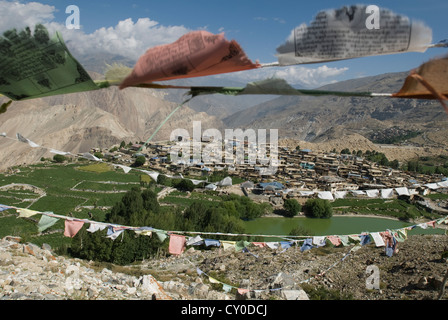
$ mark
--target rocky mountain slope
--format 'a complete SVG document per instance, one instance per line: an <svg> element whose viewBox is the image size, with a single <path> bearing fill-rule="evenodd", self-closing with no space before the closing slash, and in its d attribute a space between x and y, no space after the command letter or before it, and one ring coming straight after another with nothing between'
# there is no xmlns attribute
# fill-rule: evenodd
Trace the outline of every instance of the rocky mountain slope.
<svg viewBox="0 0 448 320"><path fill-rule="evenodd" d="M341 97L329 96L320 97L300 96L281 96L274 99L248 109L236 113L224 119L224 123L230 127L278 129L280 136L306 141L320 142L339 139L345 135L355 133L366 137L373 132L396 126L408 130L425 132L431 134L446 126L448 119L438 101L426 100L396 99L386 98ZM393 93L400 89L408 72L401 72L345 81L325 86L319 89L325 90L386 93Z"/></svg>
<svg viewBox="0 0 448 320"><path fill-rule="evenodd" d="M178 104L164 100L165 93L156 90L131 88L119 91L115 86L109 88L95 91L56 96L13 103L8 109L6 113L0 114L0 132L5 133L10 137L15 137L17 132L39 145L73 153L82 152L87 152L93 147L105 148L123 141L130 142L145 141L153 134L161 122L176 108ZM183 128L191 132L192 128L192 121L201 121L203 126L220 129L222 125L220 120L203 112L197 112L193 110L186 104L174 114L152 140L169 139L171 133L174 129ZM39 148L32 149L27 145L2 138L1 143L2 152L0 156L0 170L13 165L36 162L43 156L52 157L45 149Z"/></svg>
<svg viewBox="0 0 448 320"><path fill-rule="evenodd" d="M350 248L319 248L302 252L296 247L282 252L264 248L251 248L250 252L226 252L219 250L188 250L181 256L146 260L141 263L126 267L110 266L106 268L92 262L58 256L45 243L41 248L29 243L22 243L20 238L6 237L0 241L0 300L186 300L238 300L242 299L253 300L337 299L372 300L438 300L448 264L441 254L448 249L448 241L446 235L411 235L405 242L398 245L399 251L391 257L386 256L383 248L367 245L358 250L349 253ZM242 295L235 290L225 294L220 285L210 283L206 276L198 274L196 268L228 284L252 290ZM366 285L368 279L367 266L379 267L379 288L371 288ZM448 299L446 291L441 299Z"/></svg>

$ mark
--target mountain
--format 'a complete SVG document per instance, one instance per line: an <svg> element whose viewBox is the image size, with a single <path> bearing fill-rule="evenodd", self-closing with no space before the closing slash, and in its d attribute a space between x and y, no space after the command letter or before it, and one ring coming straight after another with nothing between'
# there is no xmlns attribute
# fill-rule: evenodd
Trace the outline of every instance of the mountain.
<svg viewBox="0 0 448 320"><path fill-rule="evenodd" d="M235 97L217 94L194 97L189 104L190 108L197 112L204 112L212 116L222 119L240 111L267 101L272 99L274 96L239 96ZM131 68L135 65L136 61L126 57L105 52L93 55L78 53L75 58L83 65L85 69L102 75L107 70L107 65L111 65L114 63L123 65ZM243 87L247 84L232 79L229 77L219 75L215 76L211 76L174 80L156 83L171 85L182 86L215 86L238 87ZM164 100L173 102L178 104L182 102L186 99L185 94L189 91L185 89L170 89L165 91ZM74 47L73 52L77 52Z"/></svg>
<svg viewBox="0 0 448 320"><path fill-rule="evenodd" d="M0 132L4 132L9 137L14 137L18 133L41 146L74 153L87 152L93 147L105 148L124 140L128 142L145 141L155 132L157 128L179 104L164 100L165 92L150 89L128 88L120 91L116 86L101 90L56 96L11 103L6 113L0 114ZM163 125L158 133L152 140L168 140L172 131L178 128L187 129L192 135L192 121L201 121L202 128L211 128L222 129L222 122L218 119L203 112L197 112L193 110L186 104L174 113L170 119ZM0 145L2 149L0 156L0 170L13 165L36 162L42 157L54 156L43 148L31 148L26 144L0 137ZM93 78L100 78L99 74L91 73Z"/></svg>
<svg viewBox="0 0 448 320"><path fill-rule="evenodd" d="M258 129L278 129L281 137L313 142L322 142L341 138L350 134L358 134L369 138L373 133L393 127L412 132L432 133L446 125L448 118L437 100L418 100L377 97L373 98L324 96L319 97L305 96L281 96L239 112L223 119L224 124L228 127L234 127ZM386 93L398 92L409 72L400 72L344 81L318 88L322 90Z"/></svg>

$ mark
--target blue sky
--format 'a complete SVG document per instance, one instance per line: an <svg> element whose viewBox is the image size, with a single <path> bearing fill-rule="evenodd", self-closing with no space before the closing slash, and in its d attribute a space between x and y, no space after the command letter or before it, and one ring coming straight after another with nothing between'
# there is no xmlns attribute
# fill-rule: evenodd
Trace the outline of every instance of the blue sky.
<svg viewBox="0 0 448 320"><path fill-rule="evenodd" d="M213 33L224 32L227 39L236 39L253 61L258 60L263 63L276 61L276 48L283 43L293 29L303 23L309 24L319 11L358 3L375 5L389 9L396 13L405 15L412 19L422 21L433 30L433 43L448 37L446 13L448 10L448 2L444 0L409 1L397 0L392 1L350 2L334 0L303 1L279 0L272 1L256 0L229 0L225 1L207 0L167 0L163 1L143 0L119 1L89 0L60 0L20 1L0 0L0 32L9 27L18 27L17 24L43 22L52 30L59 30L72 46L71 50L87 53L91 50L110 49L110 44L114 43L123 55L138 56L149 47L159 44L172 42L188 31L203 29ZM302 76L312 87L330 82L384 73L409 70L434 57L446 54L446 49L429 49L426 53L409 53L347 60L322 64L303 65L292 68L277 69L280 75L295 77ZM80 8L81 30L67 30L63 27L67 16L64 9L71 4L76 4ZM93 44L88 41L101 43Z"/></svg>

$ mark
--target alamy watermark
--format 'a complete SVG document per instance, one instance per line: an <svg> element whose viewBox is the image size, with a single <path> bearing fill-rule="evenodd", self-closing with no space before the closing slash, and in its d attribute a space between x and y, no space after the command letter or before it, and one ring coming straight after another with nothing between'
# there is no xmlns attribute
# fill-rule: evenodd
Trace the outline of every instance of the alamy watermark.
<svg viewBox="0 0 448 320"><path fill-rule="evenodd" d="M224 129L224 139L221 130L213 128L207 129L202 133L201 121L194 121L192 131L193 135L191 138L188 130L179 128L172 131L170 137L170 141L177 143L171 148L170 155L171 162L178 164L191 165L195 165L199 163L210 164L222 164L230 166L241 165L254 165L258 170L260 175L271 175L276 174L279 162L278 155L278 129L269 129L269 143L267 143L267 129L255 129Z"/></svg>
<svg viewBox="0 0 448 320"><path fill-rule="evenodd" d="M80 29L80 10L78 6L74 5L70 5L66 7L66 9L65 13L70 14L66 19L66 28L69 29Z"/></svg>
<svg viewBox="0 0 448 320"><path fill-rule="evenodd" d="M380 29L380 10L378 6L374 5L369 5L366 7L366 11L365 13L370 15L366 18L365 24L366 28L370 30L376 29Z"/></svg>
<svg viewBox="0 0 448 320"><path fill-rule="evenodd" d="M375 265L368 265L366 269L366 276L367 274L366 282L366 288L370 290L374 289L379 290L380 288L380 275L379 268Z"/></svg>

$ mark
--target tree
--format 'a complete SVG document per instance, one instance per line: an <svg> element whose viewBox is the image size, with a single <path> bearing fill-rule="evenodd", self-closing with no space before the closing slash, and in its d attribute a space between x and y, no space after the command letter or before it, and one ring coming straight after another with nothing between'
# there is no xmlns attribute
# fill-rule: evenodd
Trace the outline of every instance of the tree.
<svg viewBox="0 0 448 320"><path fill-rule="evenodd" d="M328 200L320 199L309 199L305 204L305 215L309 217L318 218L328 218L332 217L333 212L332 207L329 201Z"/></svg>
<svg viewBox="0 0 448 320"><path fill-rule="evenodd" d="M62 155L58 154L56 154L55 156L54 154L53 160L58 163L63 163L66 159L66 157Z"/></svg>
<svg viewBox="0 0 448 320"><path fill-rule="evenodd" d="M141 156L137 156L135 161L133 165L135 167L140 167L144 165L146 161L146 158L144 156L140 155Z"/></svg>
<svg viewBox="0 0 448 320"><path fill-rule="evenodd" d="M391 161L389 164L390 167L394 169L399 169L399 161L395 159L396 160Z"/></svg>
<svg viewBox="0 0 448 320"><path fill-rule="evenodd" d="M195 186L191 180L187 179L181 179L175 186L176 188L182 191L188 191L190 192L194 190L195 188Z"/></svg>
<svg viewBox="0 0 448 320"><path fill-rule="evenodd" d="M98 231L93 233L87 232L84 227L73 239L71 249L73 255L84 259L101 261L114 263L122 265L131 263L137 260L145 259L159 248L161 244L157 237L140 236L132 232L123 232L119 239L113 240L105 238L108 230ZM176 229L176 223L181 219L176 219L177 216L181 217L180 213L174 213L168 210L161 212L157 199L157 195L152 190L144 190L142 193L139 188L134 187L124 195L121 201L116 203L108 214L106 214L106 222L123 225L140 227L151 226L168 230Z"/></svg>
<svg viewBox="0 0 448 320"><path fill-rule="evenodd" d="M168 186L168 187L172 186L172 180L165 175L161 174L159 174L157 178L157 183L163 185Z"/></svg>
<svg viewBox="0 0 448 320"><path fill-rule="evenodd" d="M302 208L299 202L295 199L286 199L284 202L284 210L286 211L285 216L289 217L293 217L297 215L301 210Z"/></svg>

